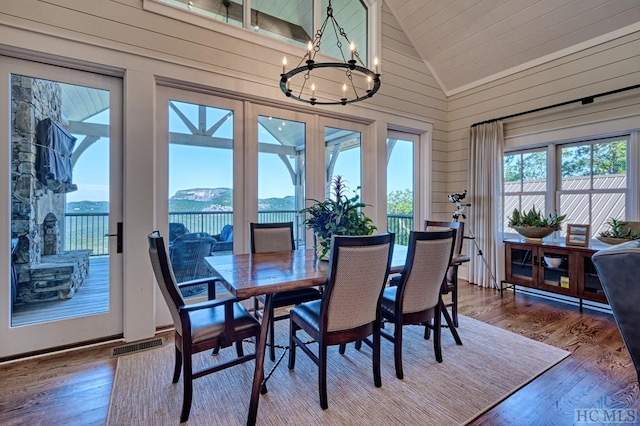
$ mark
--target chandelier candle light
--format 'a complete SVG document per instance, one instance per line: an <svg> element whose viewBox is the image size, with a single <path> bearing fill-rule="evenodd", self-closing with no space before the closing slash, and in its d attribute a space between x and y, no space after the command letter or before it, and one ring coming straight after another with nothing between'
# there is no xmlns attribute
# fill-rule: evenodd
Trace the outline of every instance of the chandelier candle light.
<svg viewBox="0 0 640 426"><path fill-rule="evenodd" d="M314 105L344 105L364 100L372 97L379 89L381 84L378 59L374 57L374 71L370 70L362 61L354 43L349 40L345 31L337 22L333 14L333 9L330 0L329 1L326 18L320 28L316 33L313 41L308 42L307 51L298 64L296 68L286 71L287 60L285 56L282 61L283 67L280 82L280 88L285 95L296 100ZM341 84L342 90L341 97L336 100L318 101L315 94L316 88L315 83L310 81L314 76L312 71L324 68L344 71L347 80ZM316 62L315 57L320 50L323 37L329 23L335 34L336 44L343 62ZM294 93L291 87L291 81L297 74L302 74L300 90ZM363 78L366 83L366 90L360 90L354 82L354 76ZM350 60L347 60L342 48L344 43L340 40L346 41L350 51ZM310 83L310 89L305 90L307 83Z"/></svg>

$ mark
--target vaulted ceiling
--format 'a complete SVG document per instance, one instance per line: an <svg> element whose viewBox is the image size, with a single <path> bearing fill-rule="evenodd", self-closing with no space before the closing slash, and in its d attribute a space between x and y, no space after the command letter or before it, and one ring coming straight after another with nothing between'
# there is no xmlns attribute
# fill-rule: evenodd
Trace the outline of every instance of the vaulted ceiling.
<svg viewBox="0 0 640 426"><path fill-rule="evenodd" d="M640 31L640 0L385 0L388 6L446 94L452 95L479 85L636 31Z"/></svg>

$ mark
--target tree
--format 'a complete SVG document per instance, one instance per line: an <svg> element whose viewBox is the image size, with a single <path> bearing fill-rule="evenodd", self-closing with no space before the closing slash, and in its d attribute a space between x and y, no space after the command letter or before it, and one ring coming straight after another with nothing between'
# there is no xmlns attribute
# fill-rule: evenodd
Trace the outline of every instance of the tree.
<svg viewBox="0 0 640 426"><path fill-rule="evenodd" d="M392 191L388 196L387 209L388 213L399 214L405 214L409 215L413 213L413 194L412 190L408 189L400 190Z"/></svg>

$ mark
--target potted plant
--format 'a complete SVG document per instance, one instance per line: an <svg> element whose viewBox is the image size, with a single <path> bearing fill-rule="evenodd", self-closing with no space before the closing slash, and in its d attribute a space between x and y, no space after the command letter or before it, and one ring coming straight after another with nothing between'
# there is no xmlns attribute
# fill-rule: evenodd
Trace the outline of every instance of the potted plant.
<svg viewBox="0 0 640 426"><path fill-rule="evenodd" d="M304 221L305 226L314 232L315 238L314 248L318 254L318 258L322 260L328 260L331 239L331 235L371 235L377 228L369 217L365 216L361 209L367 205L359 201L357 193L351 197L346 196L347 187L341 176L337 176L332 182L332 190L329 198L323 201L311 199L315 203L299 211L308 215Z"/></svg>
<svg viewBox="0 0 640 426"><path fill-rule="evenodd" d="M627 222L611 217L606 222L610 229L601 232L597 237L597 239L605 243L613 245L622 243L631 240L640 239L640 222Z"/></svg>
<svg viewBox="0 0 640 426"><path fill-rule="evenodd" d="M515 209L509 219L509 226L515 230L526 238L535 239L541 239L556 231L560 230L562 221L566 218L566 215L558 215L557 212L546 217L533 206L532 209L527 212Z"/></svg>

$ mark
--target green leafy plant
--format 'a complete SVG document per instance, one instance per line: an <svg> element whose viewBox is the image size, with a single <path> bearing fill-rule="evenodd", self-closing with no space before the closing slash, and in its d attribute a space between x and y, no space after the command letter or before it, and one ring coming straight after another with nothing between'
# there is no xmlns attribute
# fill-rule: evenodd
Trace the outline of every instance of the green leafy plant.
<svg viewBox="0 0 640 426"><path fill-rule="evenodd" d="M631 240L636 239L640 239L640 232L632 232L631 228L629 227L629 223L615 218L611 216L606 222L610 229L601 232L598 237L608 238L612 238L627 239Z"/></svg>
<svg viewBox="0 0 640 426"><path fill-rule="evenodd" d="M316 234L316 250L321 250L319 254L320 259L326 257L330 248L331 235L371 235L377 228L372 222L371 218L364 215L361 209L367 205L359 201L357 193L351 197L346 196L347 187L341 176L337 176L332 182L332 190L329 198L323 201L311 199L315 203L299 211L308 215L304 221L305 226Z"/></svg>
<svg viewBox="0 0 640 426"><path fill-rule="evenodd" d="M536 210L534 205L532 209L526 212L515 209L509 219L509 227L550 227L557 231L561 229L561 224L567 216L565 215L559 215L555 212L547 217L544 216L541 211Z"/></svg>

